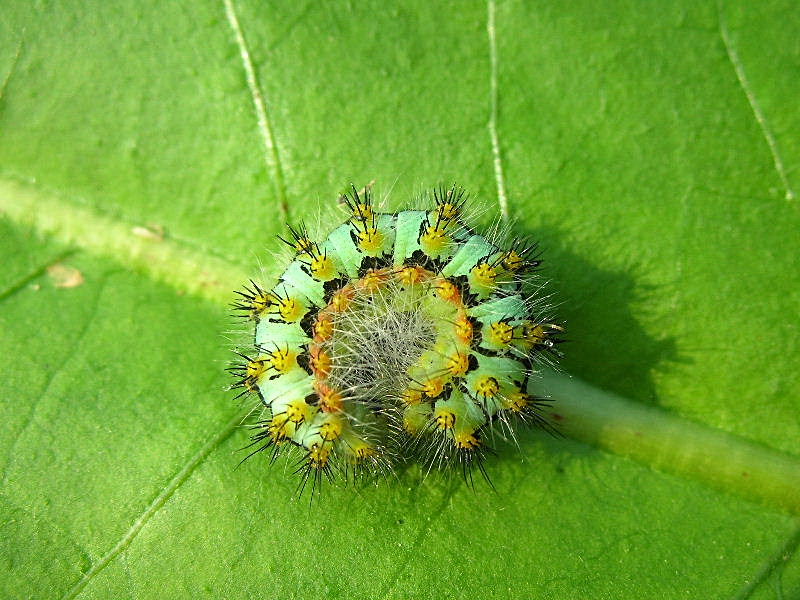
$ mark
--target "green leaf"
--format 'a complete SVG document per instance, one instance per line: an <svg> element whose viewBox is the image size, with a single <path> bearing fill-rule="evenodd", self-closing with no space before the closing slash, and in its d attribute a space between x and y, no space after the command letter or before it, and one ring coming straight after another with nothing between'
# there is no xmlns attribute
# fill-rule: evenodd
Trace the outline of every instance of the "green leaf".
<svg viewBox="0 0 800 600"><path fill-rule="evenodd" d="M799 273L800 53L793 2L668 3L424 2L304 3L222 0L211 3L6 3L0 30L0 370L3 392L0 407L0 596L12 598L159 598L163 597L500 598L787 598L800 596L800 398ZM459 479L409 472L365 490L327 488L313 504L292 499L297 477L257 456L235 469L248 438L223 373L231 345L226 304L246 277L275 274L274 237L286 219L332 226L336 195L348 182L371 182L395 204L436 183L458 181L483 201L483 223L507 211L518 232L541 239L549 279L570 330L564 374L546 378L565 440L530 431L488 463L495 488L468 489Z"/></svg>

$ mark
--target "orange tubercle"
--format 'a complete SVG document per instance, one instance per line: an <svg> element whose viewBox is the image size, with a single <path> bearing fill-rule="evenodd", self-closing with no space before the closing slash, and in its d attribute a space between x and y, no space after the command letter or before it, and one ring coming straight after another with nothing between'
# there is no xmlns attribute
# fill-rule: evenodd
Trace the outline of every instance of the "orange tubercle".
<svg viewBox="0 0 800 600"><path fill-rule="evenodd" d="M310 353L310 366L315 376L322 379L326 379L330 374L332 366L332 360L329 354L320 347L316 346L311 348Z"/></svg>
<svg viewBox="0 0 800 600"><path fill-rule="evenodd" d="M453 283L446 279L443 279L435 283L435 289L438 296L444 300L460 304L461 302L461 296L459 290Z"/></svg>
<svg viewBox="0 0 800 600"><path fill-rule="evenodd" d="M473 335L473 326L471 322L464 311L460 311L455 323L456 334L461 342L467 345L471 343Z"/></svg>
<svg viewBox="0 0 800 600"><path fill-rule="evenodd" d="M461 377L469 370L469 355L461 352L457 352L448 358L447 366L449 373L454 377Z"/></svg>
<svg viewBox="0 0 800 600"><path fill-rule="evenodd" d="M338 412L342 410L344 405L344 398L341 392L321 381L314 381L314 387L319 399L320 408L325 412Z"/></svg>

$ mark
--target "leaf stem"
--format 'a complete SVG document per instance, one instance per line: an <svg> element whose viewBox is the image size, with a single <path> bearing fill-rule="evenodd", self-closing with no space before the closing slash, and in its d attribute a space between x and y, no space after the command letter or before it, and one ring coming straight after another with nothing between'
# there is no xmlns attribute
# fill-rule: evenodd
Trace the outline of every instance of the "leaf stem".
<svg viewBox="0 0 800 600"><path fill-rule="evenodd" d="M663 409L645 406L593 387L574 378L547 370L540 385L543 392L554 400L553 418L566 435L663 470L706 482L717 488L777 506L796 514L800 513L800 462L797 458L729 433L679 417Z"/></svg>

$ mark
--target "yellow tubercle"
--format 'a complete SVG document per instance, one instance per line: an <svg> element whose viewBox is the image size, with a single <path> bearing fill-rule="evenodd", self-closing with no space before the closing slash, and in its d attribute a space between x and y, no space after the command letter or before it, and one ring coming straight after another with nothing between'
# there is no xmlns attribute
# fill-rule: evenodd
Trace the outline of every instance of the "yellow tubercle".
<svg viewBox="0 0 800 600"><path fill-rule="evenodd" d="M400 270L397 275L398 280L405 286L413 285L424 279L425 271L422 267L416 266L407 266Z"/></svg>
<svg viewBox="0 0 800 600"><path fill-rule="evenodd" d="M428 227L420 237L419 243L425 253L431 257L436 258L449 248L452 243L452 238L447 231L447 226L441 222L438 226Z"/></svg>
<svg viewBox="0 0 800 600"><path fill-rule="evenodd" d="M552 331L563 331L562 327L558 325L550 323L535 323L531 321L526 321L515 328L514 340L524 347L528 347L543 344L547 339Z"/></svg>
<svg viewBox="0 0 800 600"><path fill-rule="evenodd" d="M353 292L352 289L346 288L335 292L332 297L329 305L332 312L339 313L345 311L350 304L353 296Z"/></svg>
<svg viewBox="0 0 800 600"><path fill-rule="evenodd" d="M298 254L312 252L314 248L314 243L307 237L303 236L297 238L295 243L294 248Z"/></svg>
<svg viewBox="0 0 800 600"><path fill-rule="evenodd" d="M275 302L275 298L269 292L261 291L259 290L254 294L250 303L251 307L250 315L251 319L258 320L262 314L268 310Z"/></svg>
<svg viewBox="0 0 800 600"><path fill-rule="evenodd" d="M344 406L344 396L340 391L320 381L316 381L314 386L318 396L320 408L325 412L331 413L341 411Z"/></svg>
<svg viewBox="0 0 800 600"><path fill-rule="evenodd" d="M521 412L530 404L530 397L527 393L517 390L503 398L503 407L517 413Z"/></svg>
<svg viewBox="0 0 800 600"><path fill-rule="evenodd" d="M461 431L454 434L454 443L457 448L465 450L473 450L477 448L481 445L480 441L474 432Z"/></svg>
<svg viewBox="0 0 800 600"><path fill-rule="evenodd" d="M334 328L333 319L328 315L324 314L320 314L317 321L315 322L313 331L314 335L314 341L318 343L329 340L333 336Z"/></svg>
<svg viewBox="0 0 800 600"><path fill-rule="evenodd" d="M338 274L333 260L323 255L316 255L311 261L309 265L309 270L313 278L314 278L320 281L329 281L335 278Z"/></svg>
<svg viewBox="0 0 800 600"><path fill-rule="evenodd" d="M508 346L512 341L514 330L512 326L505 322L502 321L491 323L488 329L488 341L495 346Z"/></svg>
<svg viewBox="0 0 800 600"><path fill-rule="evenodd" d="M422 391L410 388L408 388L402 392L401 396L401 400L405 405L409 406L418 404L422 402L422 398L423 394Z"/></svg>
<svg viewBox="0 0 800 600"><path fill-rule="evenodd" d="M522 328L522 336L525 341L531 344L540 344L546 339L546 333L544 327L541 325L530 323L525 323Z"/></svg>
<svg viewBox="0 0 800 600"><path fill-rule="evenodd" d="M310 416L312 408L303 400L295 400L287 404L285 411L286 416L288 420L296 424L299 424L307 421Z"/></svg>
<svg viewBox="0 0 800 600"><path fill-rule="evenodd" d="M313 444L309 450L308 457L309 463L313 468L320 469L327 467L330 458L331 450L330 446L326 444Z"/></svg>
<svg viewBox="0 0 800 600"><path fill-rule="evenodd" d="M310 364L313 372L316 377L327 378L330 374L332 366L332 360L329 354L320 348L316 348L311 351L310 356L311 357Z"/></svg>
<svg viewBox="0 0 800 600"><path fill-rule="evenodd" d="M342 434L344 427L343 421L337 417L330 417L320 426L319 433L320 437L326 442L331 442L337 440Z"/></svg>
<svg viewBox="0 0 800 600"><path fill-rule="evenodd" d="M495 286L498 274L496 269L487 263L480 263L471 269L471 275L475 283L485 288L490 288Z"/></svg>
<svg viewBox="0 0 800 600"><path fill-rule="evenodd" d="M441 408L436 410L434 417L437 427L441 430L447 430L451 429L455 426L456 416L454 412L446 408Z"/></svg>
<svg viewBox="0 0 800 600"><path fill-rule="evenodd" d="M286 349L278 349L271 353L269 359L269 366L279 373L284 374L297 366L297 353L291 350L287 347Z"/></svg>
<svg viewBox="0 0 800 600"><path fill-rule="evenodd" d="M496 378L489 376L484 376L477 379L475 383L475 389L477 393L485 398L493 398L499 394L500 389L498 381Z"/></svg>
<svg viewBox="0 0 800 600"><path fill-rule="evenodd" d="M306 309L302 302L298 299L289 297L284 299L282 298L278 299L278 311L282 319L288 323L294 322L300 319L305 313Z"/></svg>
<svg viewBox="0 0 800 600"><path fill-rule="evenodd" d="M459 216L460 210L460 206L448 202L444 202L439 204L435 212L439 221L454 221Z"/></svg>
<svg viewBox="0 0 800 600"><path fill-rule="evenodd" d="M351 436L351 439L344 438L348 448L351 458L351 462L359 462L374 457L378 455L378 450L373 445L359 437Z"/></svg>
<svg viewBox="0 0 800 600"><path fill-rule="evenodd" d="M259 381L270 366L271 357L267 356L261 356L248 362L245 371L245 383L249 389L252 389Z"/></svg>
<svg viewBox="0 0 800 600"><path fill-rule="evenodd" d="M464 311L460 311L455 323L456 334L461 342L466 345L470 345L473 335L473 326L471 322Z"/></svg>
<svg viewBox="0 0 800 600"><path fill-rule="evenodd" d="M509 250L503 254L501 261L501 266L509 272L517 272L524 264L524 259L515 250Z"/></svg>
<svg viewBox="0 0 800 600"><path fill-rule="evenodd" d="M373 211L372 206L368 203L353 203L353 218L359 221L364 222L371 221L373 217Z"/></svg>
<svg viewBox="0 0 800 600"><path fill-rule="evenodd" d="M423 384L423 390L425 395L431 398L435 398L442 394L444 387L444 381L439 377L429 379L429 380Z"/></svg>
<svg viewBox="0 0 800 600"><path fill-rule="evenodd" d="M374 291L381 287L385 283L386 275L375 270L369 270L361 280L361 285L365 290Z"/></svg>
<svg viewBox="0 0 800 600"><path fill-rule="evenodd" d="M284 412L274 415L267 426L267 428L271 438L277 443L285 441L294 434L295 428L295 423L291 421L288 414Z"/></svg>
<svg viewBox="0 0 800 600"><path fill-rule="evenodd" d="M359 230L356 236L358 241L359 248L365 252L374 254L379 252L383 248L385 241L385 235L375 227L365 227L364 231Z"/></svg>

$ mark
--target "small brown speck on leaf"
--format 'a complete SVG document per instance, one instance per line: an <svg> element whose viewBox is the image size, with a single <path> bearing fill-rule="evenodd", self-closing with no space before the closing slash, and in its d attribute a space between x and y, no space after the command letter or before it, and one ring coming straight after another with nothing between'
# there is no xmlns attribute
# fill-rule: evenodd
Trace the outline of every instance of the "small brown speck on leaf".
<svg viewBox="0 0 800 600"><path fill-rule="evenodd" d="M163 241L165 236L165 229L160 225L150 224L146 226L134 226L131 231L136 236L158 241Z"/></svg>
<svg viewBox="0 0 800 600"><path fill-rule="evenodd" d="M47 273L53 284L57 288L73 288L82 285L85 281L82 272L73 267L59 263L55 263L47 268Z"/></svg>

